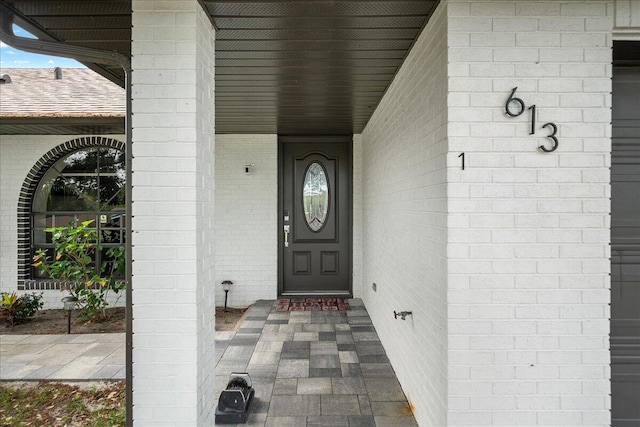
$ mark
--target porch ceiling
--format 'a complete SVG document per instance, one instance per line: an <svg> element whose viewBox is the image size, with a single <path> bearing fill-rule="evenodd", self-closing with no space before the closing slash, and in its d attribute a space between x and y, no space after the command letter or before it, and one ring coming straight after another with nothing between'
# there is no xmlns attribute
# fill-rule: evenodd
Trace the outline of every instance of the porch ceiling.
<svg viewBox="0 0 640 427"><path fill-rule="evenodd" d="M437 5L438 0L322 1L318 0L276 1L219 1L201 0L216 27L216 133L340 134L360 133L364 127L420 31ZM15 23L44 39L65 41L70 44L117 52L129 57L131 52L131 0L75 0L55 1L35 0L3 1L4 6L12 9L16 17ZM118 69L86 64L115 82L123 86L123 73Z"/></svg>

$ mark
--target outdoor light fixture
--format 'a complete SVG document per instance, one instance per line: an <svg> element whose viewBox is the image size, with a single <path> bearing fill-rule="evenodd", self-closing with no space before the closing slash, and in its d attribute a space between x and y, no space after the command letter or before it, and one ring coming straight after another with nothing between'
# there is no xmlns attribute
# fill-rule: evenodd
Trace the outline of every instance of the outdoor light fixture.
<svg viewBox="0 0 640 427"><path fill-rule="evenodd" d="M232 284L233 286L233 282L229 280L226 280L222 282L222 286L225 293L225 299L224 308L224 312L227 312L227 308L228 292L230 291L231 287Z"/></svg>
<svg viewBox="0 0 640 427"><path fill-rule="evenodd" d="M64 305L64 310L67 311L67 319L68 323L67 328L67 334L70 334L71 326L71 314L72 310L76 307L78 300L79 299L74 296L67 296L61 299Z"/></svg>
<svg viewBox="0 0 640 427"><path fill-rule="evenodd" d="M218 405L215 411L215 424L230 424L247 423L249 408L255 394L250 377L248 373L231 373L226 389L222 391L219 400Z"/></svg>

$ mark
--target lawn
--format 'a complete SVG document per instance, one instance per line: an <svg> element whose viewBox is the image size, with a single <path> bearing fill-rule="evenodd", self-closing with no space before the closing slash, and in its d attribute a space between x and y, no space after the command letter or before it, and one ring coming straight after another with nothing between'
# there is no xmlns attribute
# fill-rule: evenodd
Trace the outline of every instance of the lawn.
<svg viewBox="0 0 640 427"><path fill-rule="evenodd" d="M17 383L11 382L0 383L0 426L5 427L49 426L56 427L61 426L106 427L124 426L126 416L125 393L125 382L76 383L72 384L48 382L21 382Z"/></svg>

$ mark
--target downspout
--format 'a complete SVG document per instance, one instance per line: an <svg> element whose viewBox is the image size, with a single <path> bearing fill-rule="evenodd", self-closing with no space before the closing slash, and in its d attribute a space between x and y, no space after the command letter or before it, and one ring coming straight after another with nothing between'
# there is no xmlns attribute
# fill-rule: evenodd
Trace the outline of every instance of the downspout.
<svg viewBox="0 0 640 427"><path fill-rule="evenodd" d="M126 425L130 427L133 425L132 409L133 409L132 389L132 334L132 249L131 245L132 189L132 125L131 121L132 113L131 63L129 58L116 52L103 51L95 49L70 45L60 41L47 41L16 36L13 29L14 14L5 7L0 7L0 39L8 45L17 49L33 53L60 56L70 58L85 62L117 66L123 69L125 76L126 104L125 126L126 150L126 202L125 211L126 221L125 225L126 241L126 279L127 283L126 294Z"/></svg>

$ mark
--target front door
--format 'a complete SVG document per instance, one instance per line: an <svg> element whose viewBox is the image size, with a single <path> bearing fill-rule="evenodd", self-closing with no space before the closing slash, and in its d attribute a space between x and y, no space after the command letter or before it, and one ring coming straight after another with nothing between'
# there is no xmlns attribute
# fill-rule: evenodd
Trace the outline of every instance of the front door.
<svg viewBox="0 0 640 427"><path fill-rule="evenodd" d="M611 362L612 427L640 426L640 158L640 67L613 67L612 115L611 206L611 314L610 337Z"/></svg>
<svg viewBox="0 0 640 427"><path fill-rule="evenodd" d="M341 296L351 296L352 271L351 262L351 146L351 136L306 137L280 136L279 141L279 172L280 176L279 219L279 295L284 296L324 295Z"/></svg>

